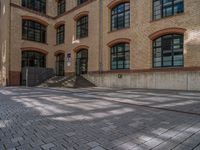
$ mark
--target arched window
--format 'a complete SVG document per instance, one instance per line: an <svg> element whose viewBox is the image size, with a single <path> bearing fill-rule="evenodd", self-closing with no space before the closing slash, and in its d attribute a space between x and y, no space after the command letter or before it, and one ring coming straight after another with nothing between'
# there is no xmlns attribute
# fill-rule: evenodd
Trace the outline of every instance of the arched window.
<svg viewBox="0 0 200 150"><path fill-rule="evenodd" d="M183 0L153 0L153 19L155 20L169 16L176 15L174 14L182 13L184 10L184 4Z"/></svg>
<svg viewBox="0 0 200 150"><path fill-rule="evenodd" d="M130 65L130 47L128 43L120 43L116 45L114 45L111 49L111 70L124 69L129 69Z"/></svg>
<svg viewBox="0 0 200 150"><path fill-rule="evenodd" d="M183 35L177 34L168 34L170 35L165 35L158 38L153 41L153 67L176 67L183 66L183 45Z"/></svg>
<svg viewBox="0 0 200 150"><path fill-rule="evenodd" d="M65 7L66 3L66 0L58 0L58 1L57 5L58 3L57 10L58 15L63 14L65 12L66 6Z"/></svg>
<svg viewBox="0 0 200 150"><path fill-rule="evenodd" d="M77 57L78 59L83 58L87 58L88 56L88 50L86 49L82 49L77 52Z"/></svg>
<svg viewBox="0 0 200 150"><path fill-rule="evenodd" d="M88 16L84 16L80 18L77 20L77 26L76 35L77 39L87 37L88 35Z"/></svg>
<svg viewBox="0 0 200 150"><path fill-rule="evenodd" d="M22 6L28 8L42 13L46 13L46 0L22 0Z"/></svg>
<svg viewBox="0 0 200 150"><path fill-rule="evenodd" d="M60 44L64 43L65 35L65 25L63 25L65 24L61 25L58 27L57 28L56 42L56 44Z"/></svg>
<svg viewBox="0 0 200 150"><path fill-rule="evenodd" d="M111 29L112 31L115 30L128 27L130 26L130 3L128 2L124 3L122 3L113 8L112 7L111 14Z"/></svg>
<svg viewBox="0 0 200 150"><path fill-rule="evenodd" d="M46 55L42 53L33 51L25 51L23 52L22 53L22 67L44 67L42 68L46 67Z"/></svg>
<svg viewBox="0 0 200 150"><path fill-rule="evenodd" d="M27 40L39 42L44 43L46 43L46 26L43 25L37 22L29 20L24 20L23 18L22 23L22 39Z"/></svg>

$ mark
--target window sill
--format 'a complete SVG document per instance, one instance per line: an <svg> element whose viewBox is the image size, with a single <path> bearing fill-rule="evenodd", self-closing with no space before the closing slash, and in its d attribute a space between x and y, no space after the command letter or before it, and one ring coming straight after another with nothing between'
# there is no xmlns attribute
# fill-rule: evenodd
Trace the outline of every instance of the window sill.
<svg viewBox="0 0 200 150"><path fill-rule="evenodd" d="M48 43L46 41L45 43L41 42L35 41L24 39L21 40L32 42L42 44L48 45Z"/></svg>
<svg viewBox="0 0 200 150"><path fill-rule="evenodd" d="M88 36L84 37L76 38L76 40L82 40L88 38L90 36Z"/></svg>
<svg viewBox="0 0 200 150"><path fill-rule="evenodd" d="M182 13L177 14L170 16L165 17L155 20L151 20L150 23L152 23L163 20L168 19L175 17L181 16L186 14L184 12Z"/></svg>
<svg viewBox="0 0 200 150"><path fill-rule="evenodd" d="M109 31L108 34L111 33L113 33L119 31L120 32L121 31L130 29L130 27L125 27L127 28L116 29L118 30Z"/></svg>
<svg viewBox="0 0 200 150"><path fill-rule="evenodd" d="M152 67L152 69L158 70L162 70L167 69L165 70L170 69L177 69L181 68L180 69L185 67L183 66L173 66L171 67Z"/></svg>
<svg viewBox="0 0 200 150"><path fill-rule="evenodd" d="M20 6L25 9L33 12L34 13L40 14L42 16L46 16L47 14L47 12L43 12L32 9L25 6Z"/></svg>
<svg viewBox="0 0 200 150"><path fill-rule="evenodd" d="M60 43L58 44L53 45L55 46L60 46L66 44L64 43Z"/></svg>
<svg viewBox="0 0 200 150"><path fill-rule="evenodd" d="M130 72L130 69L120 69L112 70L112 69L108 72L115 73L121 73Z"/></svg>

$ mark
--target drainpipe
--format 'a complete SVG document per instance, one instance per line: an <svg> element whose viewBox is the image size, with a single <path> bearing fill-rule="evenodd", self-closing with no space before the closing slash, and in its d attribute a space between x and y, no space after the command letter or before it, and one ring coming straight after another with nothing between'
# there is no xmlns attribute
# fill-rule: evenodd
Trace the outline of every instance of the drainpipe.
<svg viewBox="0 0 200 150"><path fill-rule="evenodd" d="M9 87L11 83L10 82L10 76L11 66L10 68L11 64L11 0L9 0L9 5L8 3L9 7L9 16L8 14L9 18L9 26L8 24L9 32L8 30L9 34L8 33L9 37L8 50L8 83L5 84L9 84Z"/></svg>
<svg viewBox="0 0 200 150"><path fill-rule="evenodd" d="M99 73L101 74L103 70L103 0L99 0Z"/></svg>

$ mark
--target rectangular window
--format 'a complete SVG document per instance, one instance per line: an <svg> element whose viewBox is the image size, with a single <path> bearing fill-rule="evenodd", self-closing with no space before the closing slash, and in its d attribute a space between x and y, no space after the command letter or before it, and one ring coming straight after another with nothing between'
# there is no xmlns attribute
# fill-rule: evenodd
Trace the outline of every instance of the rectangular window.
<svg viewBox="0 0 200 150"><path fill-rule="evenodd" d="M27 40L39 42L44 43L46 43L46 27L42 25L39 23L29 20L23 20L22 23L22 39Z"/></svg>
<svg viewBox="0 0 200 150"><path fill-rule="evenodd" d="M58 1L58 5L57 9L58 15L63 14L64 13L66 8L65 9L66 5L65 7L66 3L66 0L60 0Z"/></svg>
<svg viewBox="0 0 200 150"><path fill-rule="evenodd" d="M40 12L45 14L46 12L46 0L22 0L22 6L36 11Z"/></svg>
<svg viewBox="0 0 200 150"><path fill-rule="evenodd" d="M170 35L166 35L161 37L157 39L153 42L153 58L154 64L152 65L156 68L163 67L176 67L183 66L183 37L182 35L172 34Z"/></svg>
<svg viewBox="0 0 200 150"><path fill-rule="evenodd" d="M77 22L77 26L76 37L77 39L87 37L88 35L88 16L84 16L80 18Z"/></svg>
<svg viewBox="0 0 200 150"><path fill-rule="evenodd" d="M171 16L176 14L183 13L184 11L184 4L183 0L153 0L153 20L157 20L165 17Z"/></svg>
<svg viewBox="0 0 200 150"><path fill-rule="evenodd" d="M130 26L130 3L123 3L121 4L120 4L115 7L111 10L111 29L112 31L128 27Z"/></svg>
<svg viewBox="0 0 200 150"><path fill-rule="evenodd" d="M26 51L22 52L22 67L41 67L45 68L46 66L46 56L43 54L38 52L30 51Z"/></svg>
<svg viewBox="0 0 200 150"><path fill-rule="evenodd" d="M63 25L59 26L57 29L57 33L56 42L57 44L61 44L64 43L65 35L65 26Z"/></svg>
<svg viewBox="0 0 200 150"><path fill-rule="evenodd" d="M117 45L116 45L111 48L111 70L124 69L129 69L130 63L130 51L129 44L122 43Z"/></svg>

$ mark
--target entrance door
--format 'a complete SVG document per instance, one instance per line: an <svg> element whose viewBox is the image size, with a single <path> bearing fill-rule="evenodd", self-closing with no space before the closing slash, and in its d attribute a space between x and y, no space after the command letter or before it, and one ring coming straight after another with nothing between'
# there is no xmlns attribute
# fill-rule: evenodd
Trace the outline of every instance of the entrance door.
<svg viewBox="0 0 200 150"><path fill-rule="evenodd" d="M84 50L81 50L78 52L76 58L77 56L76 61L76 75L79 75L77 76L84 74L86 74L88 69L88 51L86 49L82 49Z"/></svg>
<svg viewBox="0 0 200 150"><path fill-rule="evenodd" d="M64 76L64 59L65 55L64 54L60 54L56 56L56 75L59 76Z"/></svg>

